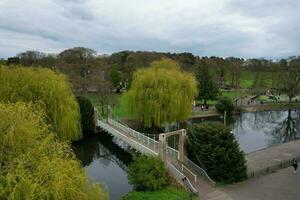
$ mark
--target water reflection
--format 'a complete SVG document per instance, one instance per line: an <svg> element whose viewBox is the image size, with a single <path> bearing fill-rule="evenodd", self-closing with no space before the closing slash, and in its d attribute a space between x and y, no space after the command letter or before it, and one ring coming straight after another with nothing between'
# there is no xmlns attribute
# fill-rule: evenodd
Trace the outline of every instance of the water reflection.
<svg viewBox="0 0 300 200"><path fill-rule="evenodd" d="M81 161L87 172L91 181L95 181L100 182L106 184L109 190L110 199L115 200L119 199L134 188L128 183L127 174L127 165L132 161L132 156L127 150L127 146L121 142L107 134L103 133L98 133L100 134L90 136L83 139L73 144L73 148L77 158Z"/></svg>
<svg viewBox="0 0 300 200"><path fill-rule="evenodd" d="M245 113L235 116L230 120L228 122L228 126L232 128L234 134L240 145L240 148L246 153L248 153L264 148L274 145L294 140L300 138L300 110L287 110L285 111L269 111L250 113ZM204 120L193 120L192 123L197 123L205 121L218 121L222 122L222 118L207 118Z"/></svg>
<svg viewBox="0 0 300 200"><path fill-rule="evenodd" d="M292 112L290 108L287 113L288 113L286 118L281 122L278 123L274 131L271 133L274 137L274 143L281 143L291 141L299 138L300 132L299 134L300 122L300 110Z"/></svg>

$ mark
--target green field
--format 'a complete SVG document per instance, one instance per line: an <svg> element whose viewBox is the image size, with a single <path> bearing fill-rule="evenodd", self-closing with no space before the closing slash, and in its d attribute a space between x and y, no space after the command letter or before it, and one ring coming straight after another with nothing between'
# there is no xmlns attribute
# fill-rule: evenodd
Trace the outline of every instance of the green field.
<svg viewBox="0 0 300 200"><path fill-rule="evenodd" d="M168 187L168 188L161 190L157 191L145 192L140 192L134 191L129 193L120 200L190 200L190 194L187 192L185 190L173 187ZM194 197L191 199L195 200L196 198Z"/></svg>
<svg viewBox="0 0 300 200"><path fill-rule="evenodd" d="M240 83L240 87L243 88L252 88L254 83L255 78L257 74L253 71L246 71L246 70L241 72ZM270 72L259 72L260 80L261 80L264 87L266 87L270 88L274 86L276 78L274 78L277 75L274 72L273 74ZM230 79L231 81L230 75L227 73L225 76L225 82L226 84L230 84ZM274 80L274 83L272 85L272 79ZM272 76L273 76L274 76L273 79Z"/></svg>

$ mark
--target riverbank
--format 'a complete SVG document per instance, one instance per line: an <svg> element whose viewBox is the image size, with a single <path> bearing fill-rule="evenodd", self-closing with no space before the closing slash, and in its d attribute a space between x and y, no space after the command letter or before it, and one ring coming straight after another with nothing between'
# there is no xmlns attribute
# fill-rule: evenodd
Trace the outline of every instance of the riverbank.
<svg viewBox="0 0 300 200"><path fill-rule="evenodd" d="M238 110L240 110L241 111L236 111L232 114L239 114L249 112L271 111L277 111L289 109L299 109L300 107L300 103L298 102L293 102L291 103L272 103L258 104L246 106L244 106ZM210 108L209 110L200 111L196 112L193 112L189 119L205 118L210 117L220 116L224 115L222 113L218 113L216 109L214 108Z"/></svg>

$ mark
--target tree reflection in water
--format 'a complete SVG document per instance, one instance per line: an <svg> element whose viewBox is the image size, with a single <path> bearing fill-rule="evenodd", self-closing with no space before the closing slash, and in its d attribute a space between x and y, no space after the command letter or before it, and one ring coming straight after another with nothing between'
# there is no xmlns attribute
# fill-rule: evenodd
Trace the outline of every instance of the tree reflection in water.
<svg viewBox="0 0 300 200"><path fill-rule="evenodd" d="M273 136L276 143L282 143L294 140L300 138L299 128L300 124L300 111L298 110L292 111L290 108L287 112L287 116L286 117L283 121L279 122L275 128L271 133Z"/></svg>
<svg viewBox="0 0 300 200"><path fill-rule="evenodd" d="M101 163L108 167L110 162L114 162L120 166L123 170L127 171L127 165L132 161L132 156L129 152L125 150L126 146L121 143L117 140L116 140L111 136L105 133L99 133L99 134L88 136L77 142L74 142L72 146L75 154L78 160L80 160L83 166L88 166L94 161L102 158Z"/></svg>

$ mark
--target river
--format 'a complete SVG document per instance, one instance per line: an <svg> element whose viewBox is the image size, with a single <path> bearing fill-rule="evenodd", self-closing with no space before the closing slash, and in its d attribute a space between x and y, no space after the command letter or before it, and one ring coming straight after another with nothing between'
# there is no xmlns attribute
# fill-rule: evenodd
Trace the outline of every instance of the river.
<svg viewBox="0 0 300 200"><path fill-rule="evenodd" d="M232 130L239 144L241 149L246 153L248 153L275 145L295 140L300 138L300 110L286 110L282 111L268 111L248 113L244 113L234 116L228 121L228 125ZM207 121L221 121L224 120L220 117L214 117L210 118L200 119L195 119L191 121L193 124L202 122Z"/></svg>
<svg viewBox="0 0 300 200"><path fill-rule="evenodd" d="M133 153L127 145L105 133L101 132L85 138L73 144L73 148L77 158L81 161L91 181L104 183L108 187L110 198L112 200L117 200L133 189L133 186L128 183L127 174L127 165L131 162ZM270 111L251 113L244 113L234 116L228 121L228 125L232 130L241 148L245 153L249 153L261 149L274 145L286 142L300 138L300 110L287 110L283 111ZM222 121L221 117L213 117L215 118L195 119L191 121L192 124L201 123L205 121Z"/></svg>
<svg viewBox="0 0 300 200"><path fill-rule="evenodd" d="M84 167L87 172L89 177L92 182L97 182L104 183L108 188L110 200L118 200L127 193L133 190L133 186L128 183L127 174L127 165L131 162L132 158L132 154L128 153L130 151L126 145L107 134L103 132L100 132L95 135L88 136L81 140L73 144L73 148L77 158L81 161Z"/></svg>

